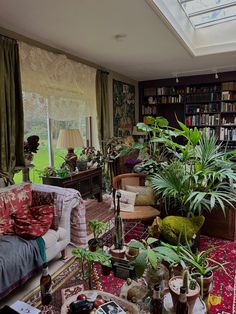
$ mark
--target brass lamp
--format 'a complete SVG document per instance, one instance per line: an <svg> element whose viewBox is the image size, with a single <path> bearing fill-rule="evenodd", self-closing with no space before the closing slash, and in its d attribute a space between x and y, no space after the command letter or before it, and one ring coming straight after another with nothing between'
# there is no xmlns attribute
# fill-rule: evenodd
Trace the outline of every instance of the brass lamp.
<svg viewBox="0 0 236 314"><path fill-rule="evenodd" d="M60 129L59 135L57 143L57 148L61 149L66 148L68 149L68 152L65 158L70 161L73 166L74 170L73 168L74 171L76 167L77 157L77 156L74 152L74 148L79 147L83 147L84 145L83 140L80 133L79 129Z"/></svg>

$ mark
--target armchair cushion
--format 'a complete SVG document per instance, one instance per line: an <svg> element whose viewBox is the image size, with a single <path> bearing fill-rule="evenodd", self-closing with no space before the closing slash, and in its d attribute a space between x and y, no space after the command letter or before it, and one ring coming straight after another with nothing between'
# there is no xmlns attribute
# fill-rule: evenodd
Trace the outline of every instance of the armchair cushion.
<svg viewBox="0 0 236 314"><path fill-rule="evenodd" d="M123 211L134 211L134 207L136 195L136 193L124 190L123 191L122 189L118 191L121 193L120 204L120 210Z"/></svg>
<svg viewBox="0 0 236 314"><path fill-rule="evenodd" d="M126 185L125 187L127 191L136 192L135 205L143 206L148 205L152 206L155 205L155 198L151 187L145 186L136 186Z"/></svg>

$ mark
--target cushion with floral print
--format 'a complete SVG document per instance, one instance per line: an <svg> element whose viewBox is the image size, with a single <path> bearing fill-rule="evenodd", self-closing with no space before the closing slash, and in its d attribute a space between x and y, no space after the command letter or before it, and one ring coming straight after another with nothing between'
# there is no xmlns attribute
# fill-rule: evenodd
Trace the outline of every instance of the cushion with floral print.
<svg viewBox="0 0 236 314"><path fill-rule="evenodd" d="M32 198L32 184L30 183L23 183L21 184L15 185L1 189L0 196L1 194L4 198L5 206L9 213L11 215L17 211L20 208L24 206L28 206L27 207L31 206Z"/></svg>
<svg viewBox="0 0 236 314"><path fill-rule="evenodd" d="M53 211L53 219L50 228L58 231L60 218L58 208L56 205L56 193L54 192L46 192L32 190L32 206L47 205L52 205L54 206Z"/></svg>
<svg viewBox="0 0 236 314"><path fill-rule="evenodd" d="M22 210L17 211L14 215L14 228L15 234L23 238L28 239L34 239L45 234L49 229L52 223L54 206L52 205L40 205L36 206L29 208L25 206L20 209Z"/></svg>
<svg viewBox="0 0 236 314"><path fill-rule="evenodd" d="M5 204L3 195L0 194L0 235L6 234L11 233L9 234L13 233L13 222L10 216L9 211L6 207Z"/></svg>

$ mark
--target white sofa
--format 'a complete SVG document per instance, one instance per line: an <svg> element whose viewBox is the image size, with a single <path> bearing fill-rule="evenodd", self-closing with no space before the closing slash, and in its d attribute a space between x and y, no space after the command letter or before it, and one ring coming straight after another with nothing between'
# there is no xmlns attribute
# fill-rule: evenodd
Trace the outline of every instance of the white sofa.
<svg viewBox="0 0 236 314"><path fill-rule="evenodd" d="M79 246L83 247L87 246L87 236L85 214L85 206L79 192L73 189L68 189L41 184L33 184L29 191L38 191L40 195L45 192L55 192L55 197L56 205L61 215L58 230L49 229L42 237L45 243L45 250L47 262L57 257L59 258L61 253L62 257L66 257L66 247L71 241ZM0 237L0 272L4 278L0 278L0 300L14 289L30 278L33 274L37 272L42 263L41 252L39 251L38 242L31 244L30 241L23 239L15 235L2 234ZM0 189L0 195L6 202L10 202L6 193L11 193L11 197L15 198L14 194L11 190L15 186L11 186ZM29 265L26 263L22 263L22 259L28 261ZM23 264L28 265L22 270ZM25 196L22 193L18 198Z"/></svg>

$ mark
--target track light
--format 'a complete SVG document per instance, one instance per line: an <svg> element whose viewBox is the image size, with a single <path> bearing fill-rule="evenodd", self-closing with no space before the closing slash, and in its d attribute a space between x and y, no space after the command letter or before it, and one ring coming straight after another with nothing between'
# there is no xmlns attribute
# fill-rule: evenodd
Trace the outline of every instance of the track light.
<svg viewBox="0 0 236 314"><path fill-rule="evenodd" d="M218 73L216 71L215 75L215 79L216 79L220 78L218 77Z"/></svg>

